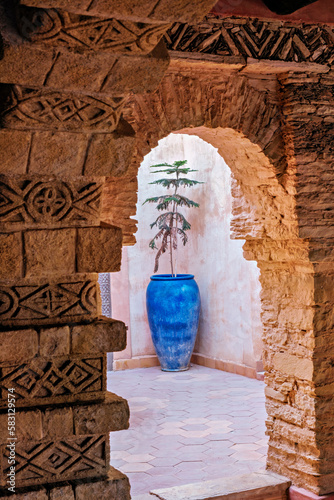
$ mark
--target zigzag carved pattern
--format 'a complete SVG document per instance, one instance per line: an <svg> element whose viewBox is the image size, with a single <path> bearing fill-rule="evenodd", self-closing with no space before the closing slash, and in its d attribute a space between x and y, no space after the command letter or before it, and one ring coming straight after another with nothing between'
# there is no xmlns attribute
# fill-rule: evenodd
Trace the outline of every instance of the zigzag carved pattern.
<svg viewBox="0 0 334 500"><path fill-rule="evenodd" d="M332 64L334 60L334 32L329 26L307 25L298 26L288 23L277 21L265 21L257 19L233 18L221 18L210 14L206 19L197 25L191 25L176 23L168 31L165 37L169 51L191 52L224 56L241 56L245 58L251 58L292 62L310 62L324 64Z"/></svg>
<svg viewBox="0 0 334 500"><path fill-rule="evenodd" d="M106 473L108 456L108 435L91 435L93 436L78 437L46 442L16 442L15 457L16 487L21 487L47 483L102 475ZM2 446L2 474L1 480L2 486L6 486L7 476L9 472L9 467L8 463L9 451L8 447Z"/></svg>
<svg viewBox="0 0 334 500"><path fill-rule="evenodd" d="M48 360L41 358L36 358L29 362L9 367L5 367L1 369L0 383L1 399L0 404L6 404L8 389L14 388L17 404L20 405L28 404L29 400L37 398L47 399L52 398L52 403L57 403L57 398L65 396L73 396L78 394L99 392L104 390L103 376L104 360L103 356L94 358L56 358Z"/></svg>

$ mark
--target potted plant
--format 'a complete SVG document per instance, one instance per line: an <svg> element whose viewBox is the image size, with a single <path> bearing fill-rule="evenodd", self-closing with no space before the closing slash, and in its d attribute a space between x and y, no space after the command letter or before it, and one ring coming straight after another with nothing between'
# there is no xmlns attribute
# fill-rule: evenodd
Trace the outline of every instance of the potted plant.
<svg viewBox="0 0 334 500"><path fill-rule="evenodd" d="M163 173L173 177L167 178L165 177L150 183L161 186L167 189L173 188L173 192L146 199L144 203L155 203L157 211L162 212L150 226L151 230L154 226L159 230L149 244L150 248L157 250L155 260L154 273L158 272L160 256L168 250L171 274L160 274L151 276L146 295L146 301L149 324L154 346L163 371L183 371L188 369L196 338L198 328L200 308L200 293L193 274L177 274L177 257L179 239L185 246L188 240L187 232L192 227L180 211L182 207L199 207L199 204L180 194L179 187L192 187L202 182L186 178L187 174L195 171L186 166L187 160L176 161L172 164L164 163L153 165L149 168L155 169L152 173ZM160 239L160 246L156 245Z"/></svg>

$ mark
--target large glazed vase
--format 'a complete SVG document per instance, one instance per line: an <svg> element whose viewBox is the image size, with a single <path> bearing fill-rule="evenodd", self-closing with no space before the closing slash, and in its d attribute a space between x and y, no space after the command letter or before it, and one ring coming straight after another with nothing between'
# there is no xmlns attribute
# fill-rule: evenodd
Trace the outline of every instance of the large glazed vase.
<svg viewBox="0 0 334 500"><path fill-rule="evenodd" d="M163 371L183 371L189 368L190 359L194 348L198 328L200 309L200 295L198 286L192 274L180 274L172 277L169 273L160 275L153 275L147 289L146 300L149 325L154 346Z"/></svg>

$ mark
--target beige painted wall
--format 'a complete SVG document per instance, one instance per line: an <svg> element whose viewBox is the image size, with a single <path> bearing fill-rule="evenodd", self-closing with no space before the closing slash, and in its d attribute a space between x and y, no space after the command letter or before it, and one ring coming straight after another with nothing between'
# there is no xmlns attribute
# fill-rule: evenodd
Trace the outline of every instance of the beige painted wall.
<svg viewBox="0 0 334 500"><path fill-rule="evenodd" d="M164 192L162 188L148 184L161 176L150 173L149 166L156 163L187 159L190 167L198 170L191 177L206 183L192 188L184 189L184 195L200 203L200 208L190 209L186 215L193 227L188 233L189 241L184 248L181 244L178 254L178 273L193 273L200 289L202 304L199 331L194 351L208 357L246 365L254 368L261 357L262 346L261 342L262 328L260 317L260 294L259 271L255 262L245 261L242 249L245 240L230 240L231 203L231 177L230 170L215 148L196 136L172 134L159 142L159 146L146 156L141 166L138 179L139 187L137 210L138 228L136 245L124 249L122 271L112 276L112 317L125 321L129 325L128 347L126 351L115 354L115 359L151 355L155 354L150 336L145 307L145 295L150 276L153 272L155 253L148 247L148 243L155 233L148 225L159 215L153 205L141 205L146 198ZM169 257L166 253L160 260L159 273L170 273Z"/></svg>

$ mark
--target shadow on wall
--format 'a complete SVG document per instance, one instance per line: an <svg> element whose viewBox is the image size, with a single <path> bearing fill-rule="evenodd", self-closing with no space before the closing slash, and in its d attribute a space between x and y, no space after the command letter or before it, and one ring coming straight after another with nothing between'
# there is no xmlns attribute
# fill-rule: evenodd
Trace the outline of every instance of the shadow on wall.
<svg viewBox="0 0 334 500"><path fill-rule="evenodd" d="M187 159L189 167L199 170L191 174L192 178L206 182L191 189L191 193L184 187L185 195L200 203L200 208L184 212L192 227L188 234L190 240L184 248L181 244L178 253L178 272L194 274L201 291L202 306L199 330L194 352L206 358L224 361L256 369L262 353L262 333L259 273L256 263L244 260L242 248L245 240L230 240L230 225L232 213L231 172L216 148L196 136L181 134L172 134L159 141L159 145L145 157L138 174L139 188L137 210L138 226L137 245L123 248L122 271L112 275L111 286L113 317L123 321L129 326L127 350L120 353L115 353L114 369L156 365L155 351L150 336L146 313L145 300L146 288L153 273L155 253L147 245L155 233L149 226L157 216L155 207L149 204L141 205L146 198L159 194L159 187L149 185L157 176L150 173L150 164ZM160 260L159 273L170 273L168 255L164 254Z"/></svg>

